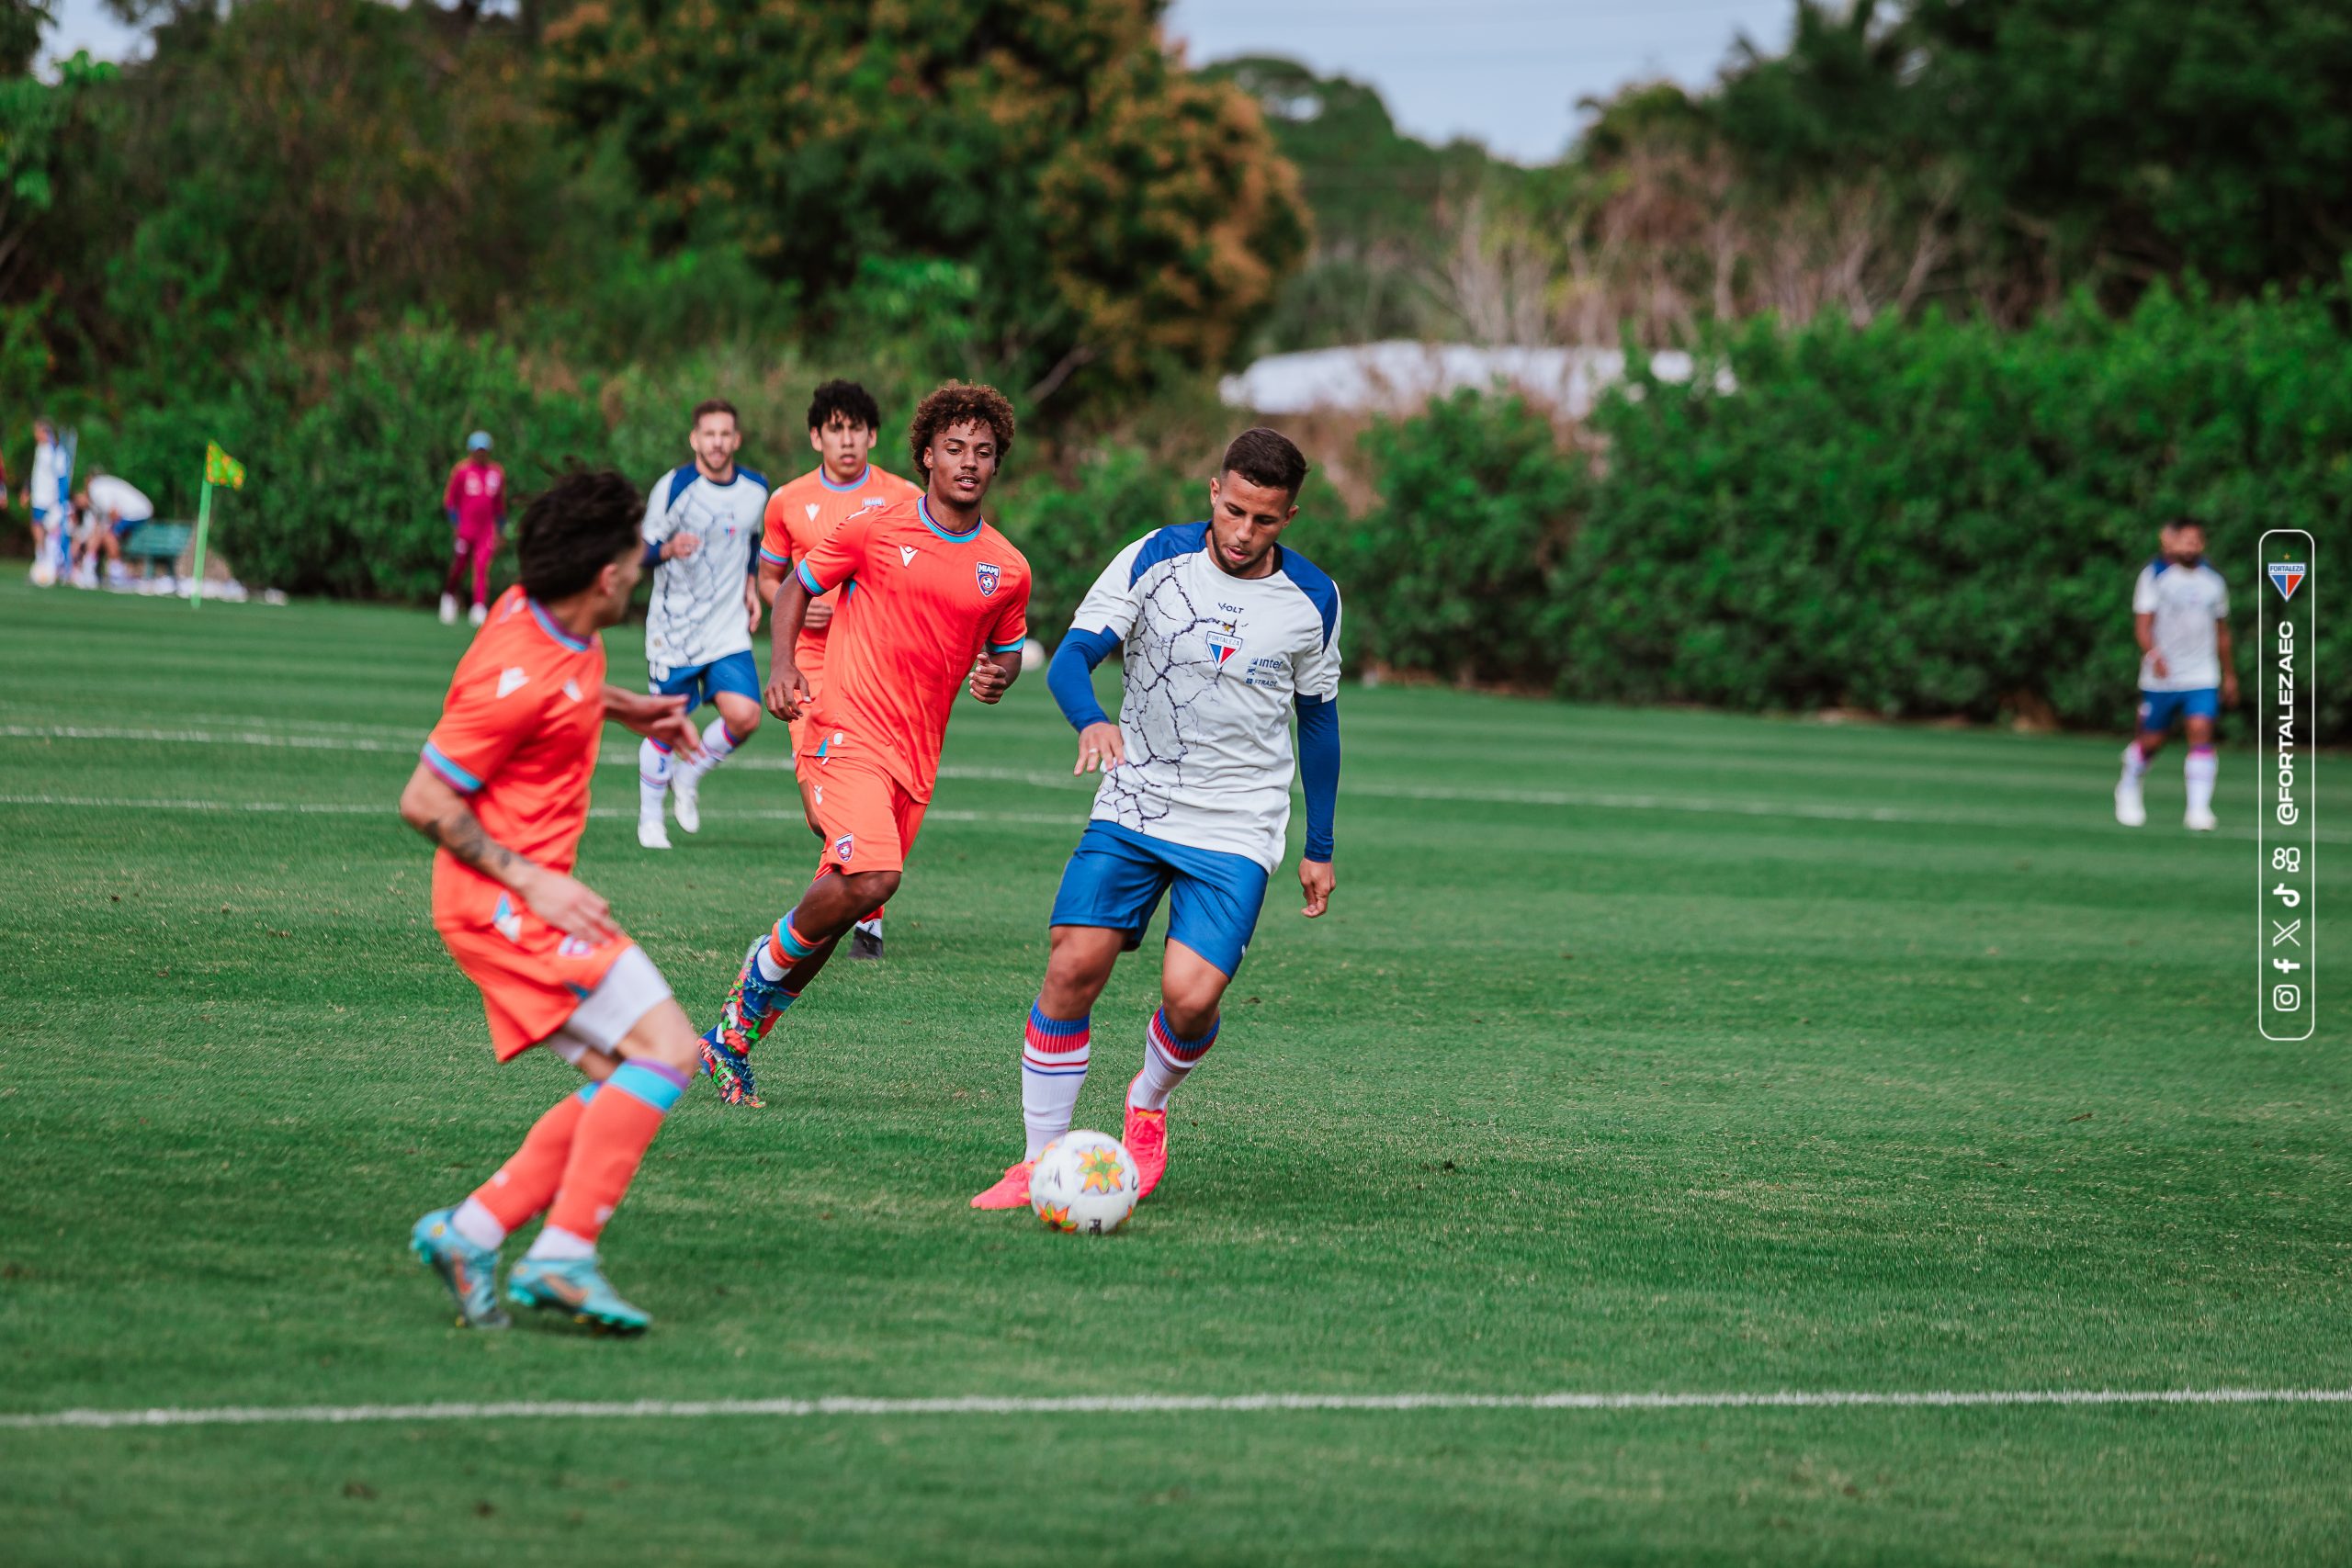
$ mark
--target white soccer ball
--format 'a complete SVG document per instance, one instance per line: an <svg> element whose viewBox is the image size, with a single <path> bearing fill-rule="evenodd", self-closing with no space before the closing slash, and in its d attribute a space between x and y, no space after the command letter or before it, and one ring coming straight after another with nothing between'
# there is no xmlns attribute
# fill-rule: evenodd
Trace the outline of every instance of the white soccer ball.
<svg viewBox="0 0 2352 1568"><path fill-rule="evenodd" d="M1140 1173L1131 1155L1117 1140L1097 1131L1073 1131L1049 1144L1039 1156L1030 1177L1031 1206L1046 1226L1066 1232L1104 1235L1117 1230L1133 1211L1139 1194Z"/></svg>
<svg viewBox="0 0 2352 1568"><path fill-rule="evenodd" d="M34 585L44 587L54 586L57 581L57 571L53 559L45 554L37 559L31 569L30 579Z"/></svg>
<svg viewBox="0 0 2352 1568"><path fill-rule="evenodd" d="M1023 673L1034 673L1045 668L1048 661L1048 654L1045 644L1034 637L1024 640L1021 651L1021 667Z"/></svg>

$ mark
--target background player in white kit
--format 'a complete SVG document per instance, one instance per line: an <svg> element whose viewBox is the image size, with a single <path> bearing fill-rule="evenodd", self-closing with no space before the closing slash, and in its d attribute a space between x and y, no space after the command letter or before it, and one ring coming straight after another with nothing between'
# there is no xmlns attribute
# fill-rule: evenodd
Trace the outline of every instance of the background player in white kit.
<svg viewBox="0 0 2352 1568"><path fill-rule="evenodd" d="M1294 517L1307 464L1293 443L1272 430L1253 429L1234 439L1210 488L1210 521L1159 530L1124 549L1091 588L1049 667L1048 686L1080 737L1076 773L1104 772L1089 824L1067 868L1052 911L1048 971L1026 1028L1021 1081L1026 1151L972 1206L984 1209L1027 1207L1031 1170L1044 1145L1068 1130L1090 1058L1091 1012L1121 952L1136 949L1163 894L1171 896L1159 1007L1148 1022L1142 1068L1127 1088L1123 1136L1148 1195L1166 1171L1166 1097L1204 1057L1217 1035L1221 998L1239 966L1285 842L1294 765L1288 732L1295 713L1308 824L1299 874L1306 918L1323 914L1333 889L1332 831L1340 760L1337 712L1339 595L1329 576L1276 541ZM1093 698L1091 670L1123 644L1125 688L1119 721L1112 723Z"/></svg>
<svg viewBox="0 0 2352 1568"><path fill-rule="evenodd" d="M764 477L734 462L742 437L734 406L715 398L696 406L689 438L695 460L664 475L650 492L642 533L653 581L645 645L653 694L685 695L688 714L710 701L719 713L703 732L701 758L674 761L668 746L649 737L640 746L640 846L670 849L663 812L666 798L684 832L699 830L697 791L701 777L748 741L762 723L761 687L751 643L763 612L752 572L770 486Z"/></svg>
<svg viewBox="0 0 2352 1568"><path fill-rule="evenodd" d="M2122 773L2114 791L2118 822L2135 827L2146 822L2141 779L2176 721L2183 723L2189 750L2183 767L2188 796L2184 825L2193 830L2211 830L2218 824L2211 805L2219 760L2213 746L2219 708L2239 699L2227 623L2227 592L2221 575L2204 560L2205 531L2201 523L2182 517L2163 527L2160 555L2143 569L2135 586L2132 604L2136 640L2143 652L2137 735L2124 751Z"/></svg>

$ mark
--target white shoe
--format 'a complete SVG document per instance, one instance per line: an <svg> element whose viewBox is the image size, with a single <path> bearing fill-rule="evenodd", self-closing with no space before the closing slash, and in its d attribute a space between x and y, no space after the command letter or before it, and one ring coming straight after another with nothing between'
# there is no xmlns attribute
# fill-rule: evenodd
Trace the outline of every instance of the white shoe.
<svg viewBox="0 0 2352 1568"><path fill-rule="evenodd" d="M477 603L472 607L469 613L468 620L470 626L481 627L486 620L487 613L486 605Z"/></svg>
<svg viewBox="0 0 2352 1568"><path fill-rule="evenodd" d="M698 789L700 771L687 765L674 768L671 778L669 795L678 827L688 835L697 833L699 829Z"/></svg>
<svg viewBox="0 0 2352 1568"><path fill-rule="evenodd" d="M641 848L651 850L668 850L673 847L664 824L659 818L650 818L640 817L638 828L638 839Z"/></svg>
<svg viewBox="0 0 2352 1568"><path fill-rule="evenodd" d="M2202 809L2190 808L2184 816L2184 827L2192 831L2212 831L2218 827L2218 818L2210 808Z"/></svg>
<svg viewBox="0 0 2352 1568"><path fill-rule="evenodd" d="M445 592L440 598L438 607L438 617L441 625L454 625L458 618L458 607L454 596Z"/></svg>
<svg viewBox="0 0 2352 1568"><path fill-rule="evenodd" d="M2138 827L2145 824L2146 814L2141 784L2137 779L2128 777L2119 781L2114 791L2115 813L2117 822L2128 827Z"/></svg>

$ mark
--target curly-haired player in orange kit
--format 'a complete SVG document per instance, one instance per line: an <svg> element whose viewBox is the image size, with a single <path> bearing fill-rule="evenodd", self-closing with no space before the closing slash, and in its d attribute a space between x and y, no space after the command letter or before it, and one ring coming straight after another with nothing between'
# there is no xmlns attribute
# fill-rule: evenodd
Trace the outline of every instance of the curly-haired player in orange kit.
<svg viewBox="0 0 2352 1568"><path fill-rule="evenodd" d="M607 1332L638 1333L651 1320L616 1293L599 1270L595 1245L660 1127L699 1065L698 1039L658 970L612 919L605 900L571 876L605 717L696 756L698 740L680 696L639 695L607 684L599 630L621 620L641 569L640 498L623 476L606 471L568 474L528 505L518 535L521 582L498 600L454 674L443 713L399 802L403 819L434 842L433 922L459 967L481 990L493 1049L502 1063L542 1043L592 1080L542 1115L507 1164L461 1203L425 1214L412 1230L412 1249L447 1282L468 1325L505 1327L492 1276L505 1235L545 1211L547 1223L506 1283L512 1304L557 1310Z"/></svg>
<svg viewBox="0 0 2352 1568"><path fill-rule="evenodd" d="M703 1035L702 1057L727 1104L758 1104L746 1055L822 967L845 932L895 896L933 787L949 713L959 686L982 704L996 704L1019 673L1032 574L1024 557L981 517L981 503L1014 437L1013 410L994 388L949 383L922 400L910 427L910 448L926 491L910 501L854 513L799 558L774 598L768 710L786 721L811 715L796 766L822 842L817 875L797 904L754 940L716 1024ZM793 655L810 598L837 590L838 605L830 630L825 690L814 699Z"/></svg>

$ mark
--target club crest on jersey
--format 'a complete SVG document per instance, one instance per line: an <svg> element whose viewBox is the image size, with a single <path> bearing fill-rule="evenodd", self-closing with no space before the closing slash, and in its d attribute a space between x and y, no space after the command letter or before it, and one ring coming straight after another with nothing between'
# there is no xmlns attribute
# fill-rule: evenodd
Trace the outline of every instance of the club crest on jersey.
<svg viewBox="0 0 2352 1568"><path fill-rule="evenodd" d="M1221 670L1230 659L1241 650L1244 643L1238 634L1235 623L1227 622L1219 625L1206 634L1207 644L1218 666Z"/></svg>
<svg viewBox="0 0 2352 1568"><path fill-rule="evenodd" d="M854 835L845 833L835 840L833 845L837 859L843 863L848 863L854 856Z"/></svg>
<svg viewBox="0 0 2352 1568"><path fill-rule="evenodd" d="M2306 576L2306 562L2271 562L2267 568L2268 575L2283 599L2290 599Z"/></svg>
<svg viewBox="0 0 2352 1568"><path fill-rule="evenodd" d="M1001 569L997 565L984 562L976 564L975 570L978 586L983 596L992 596L997 590L1001 580Z"/></svg>
<svg viewBox="0 0 2352 1568"><path fill-rule="evenodd" d="M559 943L558 952L560 956L568 958L585 958L595 951L595 944L584 939L574 936L566 936Z"/></svg>

